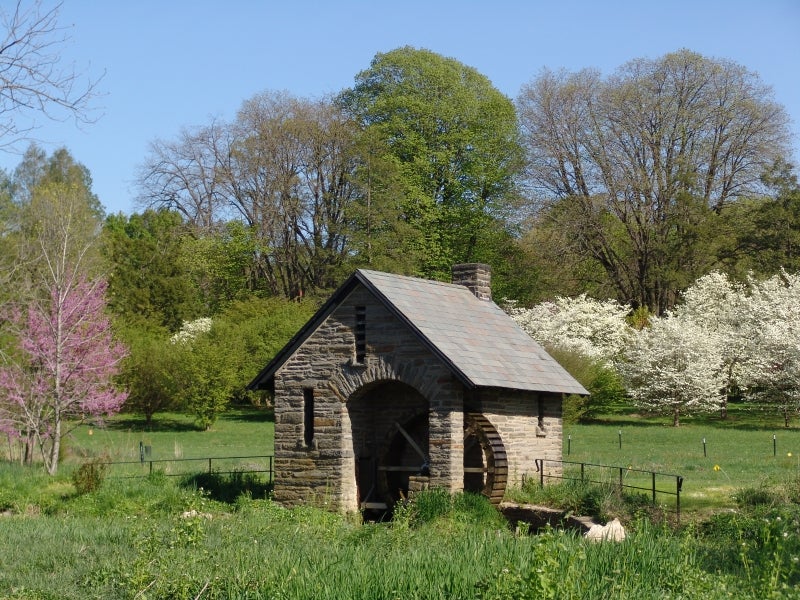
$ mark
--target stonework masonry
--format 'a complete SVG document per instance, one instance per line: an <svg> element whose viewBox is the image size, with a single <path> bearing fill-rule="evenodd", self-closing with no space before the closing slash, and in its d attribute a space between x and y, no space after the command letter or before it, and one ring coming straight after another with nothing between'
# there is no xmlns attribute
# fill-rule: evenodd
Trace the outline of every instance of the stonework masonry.
<svg viewBox="0 0 800 600"><path fill-rule="evenodd" d="M383 416L374 426L386 436L392 424L420 410L429 412L430 485L459 490L463 480L463 389L443 363L420 343L417 337L364 288L356 288L284 364L275 376L275 499L287 506L316 500L344 510L357 510L356 447L364 444L363 433L354 435L353 424L365 410ZM355 315L357 306L366 308L366 359L362 365L355 362ZM311 445L304 444L304 389L314 389L314 439ZM371 394L370 389L389 382L404 384L408 389L403 399Z"/></svg>
<svg viewBox="0 0 800 600"><path fill-rule="evenodd" d="M408 476L409 486L443 487L455 493L464 487L464 411L480 411L498 431L507 452L509 485L520 485L524 477L536 477L536 458L561 460L561 394L489 388L468 389L407 323L403 321L361 283L345 296L280 366L274 373L275 411L275 500L287 506L315 502L340 511L356 511L375 486L388 486L388 475L373 481L366 469L388 453L402 423L416 426L417 449L400 459L422 463L421 451L427 459L425 478L418 473ZM491 301L489 266L473 264L454 267L454 282L466 283L480 299ZM307 410L313 397L313 415Z"/></svg>

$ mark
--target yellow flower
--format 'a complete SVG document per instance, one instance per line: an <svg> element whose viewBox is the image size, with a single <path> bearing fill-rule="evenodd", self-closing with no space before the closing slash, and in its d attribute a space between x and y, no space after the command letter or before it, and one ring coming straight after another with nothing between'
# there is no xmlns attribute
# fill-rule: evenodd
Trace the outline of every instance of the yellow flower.
<svg viewBox="0 0 800 600"><path fill-rule="evenodd" d="M713 470L718 472L719 471L721 470L721 467L718 465L714 465Z"/></svg>
<svg viewBox="0 0 800 600"><path fill-rule="evenodd" d="M792 453L790 451L788 454L787 452L787 457L792 457Z"/></svg>

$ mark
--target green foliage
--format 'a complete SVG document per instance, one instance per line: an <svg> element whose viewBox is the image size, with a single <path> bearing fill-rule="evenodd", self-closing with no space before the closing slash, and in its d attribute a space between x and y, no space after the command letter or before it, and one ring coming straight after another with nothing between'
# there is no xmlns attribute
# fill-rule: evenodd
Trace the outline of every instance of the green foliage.
<svg viewBox="0 0 800 600"><path fill-rule="evenodd" d="M589 358L578 353L556 348L549 348L548 352L591 394L588 398L579 396L568 396L563 402L563 415L564 423L571 424L593 417L604 411L625 401L627 394L620 376L613 367L598 360Z"/></svg>
<svg viewBox="0 0 800 600"><path fill-rule="evenodd" d="M175 343L174 348L179 364L177 378L177 403L194 416L196 424L202 429L207 430L228 407L238 382L234 362L236 358L224 352L223 342L218 344L216 340L205 336L191 342Z"/></svg>
<svg viewBox="0 0 800 600"><path fill-rule="evenodd" d="M341 95L340 102L367 130L369 135L384 144L401 179L401 215L419 234L416 239L420 274L447 279L452 263L485 260L485 249L495 241L497 220L503 216L512 198L513 178L522 163L514 108L510 100L497 91L485 76L453 59L424 50L405 47L376 55L369 68L357 75L355 86Z"/></svg>
<svg viewBox="0 0 800 600"><path fill-rule="evenodd" d="M292 302L276 298L264 299L252 297L232 302L214 319L209 331L183 341L167 338L166 331L151 327L128 327L123 332L131 347L131 354L124 364L120 382L131 390L126 409L145 415L148 426L155 413L178 408L193 414L199 427L207 430L230 404L263 404L265 399L246 390L246 386L259 371L302 326L313 313L315 306L312 302Z"/></svg>
<svg viewBox="0 0 800 600"><path fill-rule="evenodd" d="M178 393L176 376L180 368L179 360L180 356L169 342L166 331L148 327L128 326L123 332L130 354L124 359L119 377L120 382L130 391L124 407L126 411L141 414L145 417L146 424L150 425L156 413L172 409L176 406Z"/></svg>
<svg viewBox="0 0 800 600"><path fill-rule="evenodd" d="M219 230L185 238L183 248L178 266L196 285L197 300L205 307L205 313L215 315L228 308L230 304L238 300L246 301L252 295L266 293L266 281L256 277L255 257L259 254L258 242L256 238L254 229L238 221L228 221Z"/></svg>
<svg viewBox="0 0 800 600"><path fill-rule="evenodd" d="M107 217L103 231L104 252L109 264L109 302L112 312L130 325L162 327L175 332L183 321L190 320L198 316L203 307L201 289L185 265L187 254L191 254L192 238L179 213L174 211L148 209L144 213L127 216L120 214Z"/></svg>
<svg viewBox="0 0 800 600"><path fill-rule="evenodd" d="M701 563L714 570L734 575L743 582L742 588L754 594L758 593L765 598L795 597L791 595L800 581L800 508L796 505L783 505L776 507L757 505L741 512L718 513L700 525L698 532L700 537L699 544Z"/></svg>
<svg viewBox="0 0 800 600"><path fill-rule="evenodd" d="M82 495L97 491L100 487L105 479L108 468L105 460L101 458L94 458L84 463L72 472L72 481L78 495Z"/></svg>
<svg viewBox="0 0 800 600"><path fill-rule="evenodd" d="M553 507L576 515L592 517L601 522L607 522L615 517L628 522L631 516L641 504L634 494L619 491L619 487L611 483L593 483L569 480L550 484L541 487L538 481L528 480L521 490L513 492L516 501Z"/></svg>
<svg viewBox="0 0 800 600"><path fill-rule="evenodd" d="M232 302L223 313L216 318L209 336L219 353L218 361L230 361L235 374L231 397L236 402L248 402L259 403L259 398L246 391L245 387L307 321L313 314L317 307L312 301L289 301L279 298L251 298L244 300Z"/></svg>
<svg viewBox="0 0 800 600"><path fill-rule="evenodd" d="M733 205L723 213L720 233L724 238L717 253L728 271L742 279L750 273L760 276L769 276L777 274L784 268L788 273L800 270L800 191L794 167L784 161L779 161L764 174L763 181L771 189L769 195L747 199Z"/></svg>

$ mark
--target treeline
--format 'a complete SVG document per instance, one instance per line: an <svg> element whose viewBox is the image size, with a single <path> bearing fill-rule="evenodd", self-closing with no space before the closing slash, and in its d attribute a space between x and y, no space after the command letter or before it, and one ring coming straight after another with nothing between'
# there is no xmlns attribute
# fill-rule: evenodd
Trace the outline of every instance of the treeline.
<svg viewBox="0 0 800 600"><path fill-rule="evenodd" d="M453 262L487 262L494 267L496 295L528 302L585 292L660 313L674 305L679 291L713 268L740 278L750 270L767 275L797 266L798 187L791 164L787 115L757 75L730 61L710 59L684 49L654 60L635 59L607 78L590 69L574 73L543 71L522 88L515 102L499 93L485 76L453 59L408 47L376 55L369 67L356 75L353 87L325 99L307 99L270 91L245 101L233 122L217 121L185 129L177 139L155 141L139 175L142 207L176 209L201 239L238 236L237 249L248 254L244 284L254 291L291 298L323 294L355 268L364 267L445 279Z"/></svg>
<svg viewBox="0 0 800 600"><path fill-rule="evenodd" d="M243 387L327 295L357 267L447 280L454 262L484 262L492 265L494 295L526 306L558 296L586 295L613 299L641 315L666 313L690 284L713 269L740 281L749 273L766 277L800 268L800 190L791 164L787 115L757 75L734 63L681 50L656 59L633 59L607 78L589 69L575 73L542 71L512 101L475 69L429 51L406 47L377 55L350 88L330 97L311 99L270 91L245 100L234 119L187 126L174 140L154 140L138 174L138 213L106 215L91 188L91 175L63 149L49 156L33 145L14 172L0 177L0 300L4 308L0 344L4 364L35 370L36 358L26 357L18 343L31 302L46 304L77 277L101 283L116 336L128 346L127 358L116 362L116 382L129 392L125 406L150 418L158 411L177 407L192 411L204 427L232 400L253 401ZM17 411L5 431L29 432ZM50 234L39 226L56 213L62 216ZM89 415L80 404L71 417Z"/></svg>

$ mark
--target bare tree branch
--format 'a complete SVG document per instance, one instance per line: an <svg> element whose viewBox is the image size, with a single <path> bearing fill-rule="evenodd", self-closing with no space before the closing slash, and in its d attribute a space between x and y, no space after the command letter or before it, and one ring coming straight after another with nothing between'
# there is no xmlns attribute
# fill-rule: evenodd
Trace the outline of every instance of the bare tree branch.
<svg viewBox="0 0 800 600"><path fill-rule="evenodd" d="M68 29L57 24L61 2L46 10L40 0L35 0L28 6L21 0L17 0L10 12L0 6L0 149L14 149L21 141L31 140L31 133L39 127L37 116L60 122L72 118L79 124L88 124L97 120L97 114L90 104L97 95L97 85L102 77L95 80L88 78L76 69L75 64L62 64L62 54L64 47L70 40Z"/></svg>

